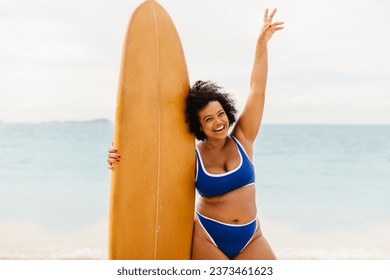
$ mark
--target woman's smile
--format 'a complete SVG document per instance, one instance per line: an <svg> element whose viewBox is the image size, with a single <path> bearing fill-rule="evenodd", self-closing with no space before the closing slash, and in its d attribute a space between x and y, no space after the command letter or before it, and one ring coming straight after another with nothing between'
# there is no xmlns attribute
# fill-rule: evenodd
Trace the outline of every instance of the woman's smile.
<svg viewBox="0 0 390 280"><path fill-rule="evenodd" d="M216 132L214 133L220 133L224 131L226 126L225 125L221 125L212 131Z"/></svg>

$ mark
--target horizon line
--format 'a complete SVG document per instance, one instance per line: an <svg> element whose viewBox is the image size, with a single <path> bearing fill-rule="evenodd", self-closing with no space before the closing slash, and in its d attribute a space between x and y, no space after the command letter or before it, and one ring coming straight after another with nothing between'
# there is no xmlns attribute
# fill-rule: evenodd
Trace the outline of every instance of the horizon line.
<svg viewBox="0 0 390 280"><path fill-rule="evenodd" d="M39 121L22 121L10 122L2 121L0 118L0 125L3 124L39 124L60 123L96 123L103 122L101 123L108 122L113 124L116 123L112 120L107 118L96 118L94 119L90 119L68 120L49 120L43 121L45 120ZM273 122L270 122L266 123L262 123L262 125L390 125L390 121L389 123L323 123L319 122L315 123L316 122L310 123L298 123L300 122L292 123L285 123L279 122L271 123Z"/></svg>

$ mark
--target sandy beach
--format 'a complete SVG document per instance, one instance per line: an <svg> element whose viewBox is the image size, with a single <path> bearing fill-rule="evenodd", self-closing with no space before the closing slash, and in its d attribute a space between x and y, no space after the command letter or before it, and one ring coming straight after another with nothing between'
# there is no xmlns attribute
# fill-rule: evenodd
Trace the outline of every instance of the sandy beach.
<svg viewBox="0 0 390 280"><path fill-rule="evenodd" d="M262 220L264 234L273 247L278 259L285 260L390 260L390 244L387 239L390 234L390 227L378 226L373 232L367 229L360 232L345 231L316 233L310 234L294 229L286 225L278 224ZM79 259L102 260L107 259L107 222L102 220L77 230L59 233L47 231L37 225L25 223L0 223L0 237L2 241L0 252L0 259L37 259L50 260Z"/></svg>

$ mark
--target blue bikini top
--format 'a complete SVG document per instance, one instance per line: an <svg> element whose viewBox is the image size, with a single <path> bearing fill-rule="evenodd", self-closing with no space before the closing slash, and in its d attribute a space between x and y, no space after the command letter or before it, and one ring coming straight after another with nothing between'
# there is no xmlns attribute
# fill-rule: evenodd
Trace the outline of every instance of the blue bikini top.
<svg viewBox="0 0 390 280"><path fill-rule="evenodd" d="M254 167L252 163L245 152L240 142L233 136L231 136L235 143L238 149L241 160L239 166L232 170L221 174L212 174L206 171L199 151L196 147L197 164L196 187L198 192L201 196L206 197L210 197L219 196L227 193L242 187L255 183L255 174Z"/></svg>

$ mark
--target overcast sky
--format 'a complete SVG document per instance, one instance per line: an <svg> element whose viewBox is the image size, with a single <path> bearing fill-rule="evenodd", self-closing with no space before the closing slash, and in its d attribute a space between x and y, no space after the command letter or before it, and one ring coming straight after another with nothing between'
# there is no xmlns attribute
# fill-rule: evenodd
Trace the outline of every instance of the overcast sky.
<svg viewBox="0 0 390 280"><path fill-rule="evenodd" d="M390 16L390 2L386 0L296 0L292 1L250 0L160 0L162 4L171 16L180 35L186 57L191 83L198 79L213 80L232 93L241 110L249 89L249 80L257 36L262 25L263 12L266 7L279 9L274 19L285 21L285 29L276 34L269 44L269 75L264 123L325 123L349 124L361 123L390 124ZM124 36L131 13L143 1L127 0L110 1L106 0L0 0L0 119L4 122L30 122L76 120L90 120L96 118L114 119L118 77Z"/></svg>

